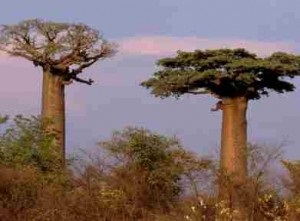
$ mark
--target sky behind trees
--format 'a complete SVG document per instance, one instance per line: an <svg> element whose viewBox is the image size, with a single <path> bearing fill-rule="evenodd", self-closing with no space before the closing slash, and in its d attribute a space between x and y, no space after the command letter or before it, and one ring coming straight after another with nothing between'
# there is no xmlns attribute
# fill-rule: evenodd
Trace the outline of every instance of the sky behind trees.
<svg viewBox="0 0 300 221"><path fill-rule="evenodd" d="M254 0L250 1L232 0L223 1L211 0L191 0L187 1L177 0L153 0L149 1L129 0L125 1L115 0L95 0L75 1L67 0L62 2L29 0L25 1L11 0L3 2L0 8L2 25L16 23L25 19L34 18L65 22L81 22L101 31L105 38L119 44L119 52L114 58L101 62L86 70L84 74L88 77L92 77L96 82L92 87L81 85L72 85L67 88L67 147L69 151L76 148L93 147L100 139L108 137L113 129L120 129L126 126L142 126L167 135L177 135L183 142L187 148L203 153L212 153L219 146L221 113L213 113L209 110L217 102L208 96L187 96L177 101L173 99L160 100L150 95L148 91L138 85L155 71L155 62L158 58L174 54L178 49L187 50L227 47L244 47L263 56L279 50L300 53L300 34L299 30L300 18L300 2L296 0ZM300 157L300 135L299 131L300 117L300 81L296 80L297 92L280 95L274 94L257 102L250 102L248 115L249 133L249 141L278 145L284 141L286 154L289 158L296 159ZM0 53L0 72L2 76L0 83L0 112L4 114L38 114L40 109L41 72L25 60L8 58Z"/></svg>

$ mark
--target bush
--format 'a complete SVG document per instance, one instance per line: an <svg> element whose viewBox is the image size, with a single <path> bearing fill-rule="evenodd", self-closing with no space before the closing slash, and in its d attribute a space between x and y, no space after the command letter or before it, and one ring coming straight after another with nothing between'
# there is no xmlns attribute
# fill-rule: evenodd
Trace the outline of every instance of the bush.
<svg viewBox="0 0 300 221"><path fill-rule="evenodd" d="M121 131L115 131L110 139L99 143L99 153L94 153L87 163L76 168L73 163L72 173L61 168L60 157L53 145L53 136L44 133L39 119L35 117L26 118L18 115L12 122L2 119L2 127L3 131L0 136L0 221L67 221L71 220L86 221L94 220L99 221L216 221L221 210L223 220L230 220L233 211L228 208L218 201L213 182L218 176L218 172L215 168L216 161L207 158L200 158L195 154L184 149L178 139L163 136L142 128L126 128ZM284 181L290 195L284 195L268 181L267 176L269 162L278 157L277 152L264 152L256 147L251 149L249 159L249 181L242 187L246 198L251 206L252 221L276 221L299 220L300 197L298 189L300 168L298 162L282 162L289 173L289 178Z"/></svg>
<svg viewBox="0 0 300 221"><path fill-rule="evenodd" d="M59 155L59 151L54 148L54 140L52 135L46 133L42 130L42 126L41 122L39 118L33 116L29 118L26 118L21 115L17 115L9 125L6 121L6 125L2 125L2 127L6 127L4 132L0 136L0 164L6 166L21 167L25 165L31 165L37 167L39 170L47 172L54 171L60 169L61 165L59 161L60 157Z"/></svg>

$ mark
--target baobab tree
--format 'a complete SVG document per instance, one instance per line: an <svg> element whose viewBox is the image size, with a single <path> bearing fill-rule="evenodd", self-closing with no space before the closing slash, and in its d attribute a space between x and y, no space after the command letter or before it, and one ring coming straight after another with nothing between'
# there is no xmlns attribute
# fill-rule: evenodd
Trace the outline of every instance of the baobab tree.
<svg viewBox="0 0 300 221"><path fill-rule="evenodd" d="M51 123L45 123L45 130L55 134L55 144L62 153L62 162L64 165L65 153L65 87L73 82L77 82L90 85L94 82L90 79L86 80L79 76L85 68L89 67L98 61L114 55L115 51L115 46L104 39L97 30L93 29L86 25L82 24L73 24L52 22L36 19L32 20L26 20L14 25L2 25L0 31L0 49L12 56L25 58L30 61L36 66L41 67L43 71L42 98L41 116L44 123L51 121Z"/></svg>
<svg viewBox="0 0 300 221"><path fill-rule="evenodd" d="M221 140L220 163L221 178L219 185L219 191L220 199L226 202L226 205L240 212L234 220L247 220L246 215L245 204L242 200L241 192L237 188L246 183L247 175L247 126L246 113L249 100L258 100L264 95L268 96L270 91L274 91L280 93L289 92L294 90L294 85L284 79L291 78L300 74L300 60L298 56L281 52L275 53L268 57L262 58L243 49L220 49L216 50L197 50L193 52L183 52L179 51L176 57L171 57L160 59L157 63L160 69L148 80L141 83L141 85L151 90L151 93L162 98L172 96L177 98L186 94L210 94L219 100L214 108L212 108L213 111L222 110L222 127Z"/></svg>

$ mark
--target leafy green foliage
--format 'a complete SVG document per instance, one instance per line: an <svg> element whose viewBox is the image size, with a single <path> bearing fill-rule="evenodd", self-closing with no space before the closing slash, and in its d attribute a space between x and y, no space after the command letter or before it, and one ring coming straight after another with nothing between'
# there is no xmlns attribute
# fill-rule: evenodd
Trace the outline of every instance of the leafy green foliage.
<svg viewBox="0 0 300 221"><path fill-rule="evenodd" d="M188 93L195 94L210 93L220 98L242 96L251 99L258 99L263 95L268 95L270 91L275 91L281 93L294 90L294 85L285 80L286 77L291 78L300 74L300 57L295 55L279 52L275 53L268 57L264 58L257 57L255 54L250 53L244 49L220 49L216 50L207 50L205 51L197 50L193 52L185 52L179 51L176 57L160 59L157 64L160 68L150 79L141 83L141 85L152 90L152 93L157 96L166 97L173 96L178 97Z"/></svg>
<svg viewBox="0 0 300 221"><path fill-rule="evenodd" d="M195 172L199 172L207 169L210 161L203 160L184 150L178 140L174 138L170 138L156 134L148 130L141 128L129 128L122 131L116 131L110 140L100 143L100 145L107 153L112 164L111 179L115 180L114 184L116 188L120 188L128 195L139 205L148 208L168 208L176 202L182 190L181 181L186 175Z"/></svg>
<svg viewBox="0 0 300 221"><path fill-rule="evenodd" d="M0 164L5 166L20 167L26 165L31 165L38 168L42 171L51 171L59 169L59 162L60 156L58 151L54 148L53 135L45 133L42 129L41 122L39 118L33 116L29 118L26 118L20 115L16 116L10 125L7 121L7 125L2 125L2 127L5 127L5 131L0 135Z"/></svg>
<svg viewBox="0 0 300 221"><path fill-rule="evenodd" d="M3 124L7 122L8 118L8 116L0 116L0 124Z"/></svg>
<svg viewBox="0 0 300 221"><path fill-rule="evenodd" d="M115 178L119 180L120 188L124 188L124 191L130 194L141 204L147 205L152 208L155 205L165 207L169 207L168 203L172 202L179 195L180 191L179 180L180 180L181 170L177 165L173 157L173 150L180 147L180 144L175 139L171 139L152 133L148 130L133 128L128 128L123 131L118 131L114 133L111 140L100 143L100 146L110 153L108 154L114 158L110 159L117 164L114 165L114 174L117 174ZM128 179L132 180L130 186L121 184L129 181Z"/></svg>

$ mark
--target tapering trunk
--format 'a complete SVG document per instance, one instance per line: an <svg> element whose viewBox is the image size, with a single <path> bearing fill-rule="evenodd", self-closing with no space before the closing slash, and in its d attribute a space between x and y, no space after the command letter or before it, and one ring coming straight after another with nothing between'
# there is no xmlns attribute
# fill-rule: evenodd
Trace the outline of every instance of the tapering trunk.
<svg viewBox="0 0 300 221"><path fill-rule="evenodd" d="M65 98L64 89L65 87L62 79L60 75L55 75L48 71L44 71L43 75L42 98L42 109L41 113L43 121L45 126L45 130L50 133L54 134L55 138L55 145L61 153L61 160L63 167L65 163Z"/></svg>
<svg viewBox="0 0 300 221"><path fill-rule="evenodd" d="M226 98L222 99L222 107L223 115L222 124L221 147L220 165L221 173L219 188L220 199L224 202L226 206L237 212L234 216L232 220L247 220L247 212L246 205L247 200L245 191L245 187L247 176L247 121L246 116L248 101L246 97L236 97L234 98Z"/></svg>

